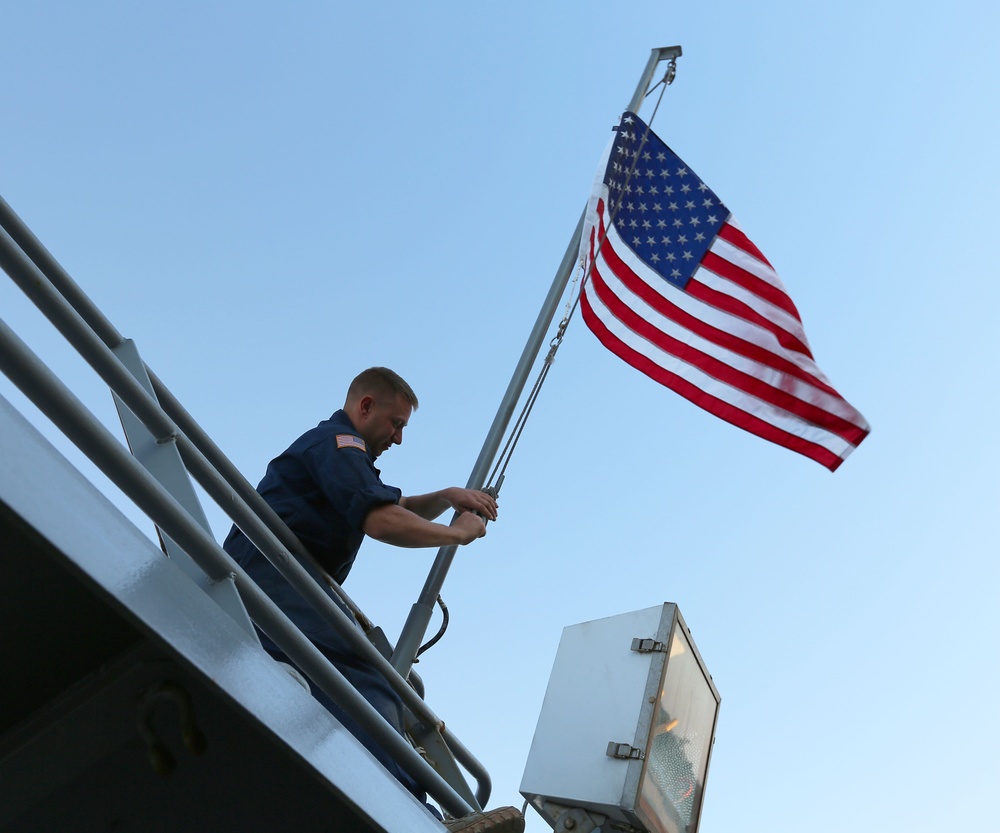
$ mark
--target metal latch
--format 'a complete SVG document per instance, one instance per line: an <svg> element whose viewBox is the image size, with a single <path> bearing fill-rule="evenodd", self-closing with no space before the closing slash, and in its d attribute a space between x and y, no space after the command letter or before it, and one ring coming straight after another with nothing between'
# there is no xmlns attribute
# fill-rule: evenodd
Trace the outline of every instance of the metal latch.
<svg viewBox="0 0 1000 833"><path fill-rule="evenodd" d="M636 760L644 760L645 756L644 751L627 743L623 743L609 742L606 753L608 757L627 760L633 759Z"/></svg>
<svg viewBox="0 0 1000 833"><path fill-rule="evenodd" d="M642 653L663 652L667 652L667 647L666 643L657 641L650 638L633 638L630 650Z"/></svg>

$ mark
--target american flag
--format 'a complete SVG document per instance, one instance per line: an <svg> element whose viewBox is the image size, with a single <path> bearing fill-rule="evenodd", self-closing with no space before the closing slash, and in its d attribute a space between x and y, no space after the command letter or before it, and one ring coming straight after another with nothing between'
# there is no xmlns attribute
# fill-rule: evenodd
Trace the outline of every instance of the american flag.
<svg viewBox="0 0 1000 833"><path fill-rule="evenodd" d="M357 448L362 451L366 451L366 444L362 438L348 434L338 434L336 437L337 448Z"/></svg>
<svg viewBox="0 0 1000 833"><path fill-rule="evenodd" d="M606 166L599 171L588 209L580 251L590 269L580 302L584 321L606 347L634 367L708 411L741 428L804 455L834 471L870 431L864 417L836 392L814 361L796 309L771 265L735 222L724 204L634 113L626 112L608 149Z"/></svg>

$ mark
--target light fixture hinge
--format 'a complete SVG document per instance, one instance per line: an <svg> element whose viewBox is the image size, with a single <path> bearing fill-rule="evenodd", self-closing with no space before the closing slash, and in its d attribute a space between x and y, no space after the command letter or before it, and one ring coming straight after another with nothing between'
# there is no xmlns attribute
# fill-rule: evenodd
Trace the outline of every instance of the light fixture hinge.
<svg viewBox="0 0 1000 833"><path fill-rule="evenodd" d="M650 638L633 638L631 645L631 650L641 653L645 653L660 652L665 653L667 650L667 644Z"/></svg>
<svg viewBox="0 0 1000 833"><path fill-rule="evenodd" d="M634 747L627 743L618 743L611 741L608 745L606 753L608 757L625 760L645 760L645 754L641 749Z"/></svg>

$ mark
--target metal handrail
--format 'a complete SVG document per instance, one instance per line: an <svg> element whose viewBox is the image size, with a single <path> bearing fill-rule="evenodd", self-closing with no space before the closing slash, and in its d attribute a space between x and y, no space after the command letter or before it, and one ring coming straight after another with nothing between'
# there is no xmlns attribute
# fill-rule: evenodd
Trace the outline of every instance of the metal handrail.
<svg viewBox="0 0 1000 833"><path fill-rule="evenodd" d="M85 293L31 231L6 201L0 195L0 226L17 246L40 271L54 291L60 295L77 314L88 329L109 348L113 350L126 339ZM161 380L147 365L146 370L153 385L156 396L155 405L176 423L208 460L210 466L222 474L226 482L247 502L259 494L190 415ZM297 556L309 560L310 556L297 538L272 511L264 519L278 538ZM334 589L362 625L369 631L372 625L360 608L338 584ZM254 506L270 508L264 501L256 500Z"/></svg>
<svg viewBox="0 0 1000 833"><path fill-rule="evenodd" d="M120 335L0 197L0 222L7 233L0 233L0 265L156 437L175 442L189 471L290 583L358 653L380 670L419 722L442 733L453 754L477 781L476 801L485 806L490 790L489 774L404 681L292 555L304 555L303 546L154 375L149 373L162 408L120 363L110 348L123 340ZM325 691L377 738L410 772L416 767L423 776L416 779L451 812L469 812L468 804L390 727L279 610L275 620L273 604L213 540L193 522L166 491L112 437L110 448L93 427L105 428L3 324L4 370L50 419L89 456L95 452L102 462L94 461L168 536L177 541L212 579L235 574L237 587L254 621ZM368 621L334 582L333 588L368 625ZM380 728L369 726L373 714ZM115 459L120 453L130 465ZM439 795L442 784L448 791Z"/></svg>

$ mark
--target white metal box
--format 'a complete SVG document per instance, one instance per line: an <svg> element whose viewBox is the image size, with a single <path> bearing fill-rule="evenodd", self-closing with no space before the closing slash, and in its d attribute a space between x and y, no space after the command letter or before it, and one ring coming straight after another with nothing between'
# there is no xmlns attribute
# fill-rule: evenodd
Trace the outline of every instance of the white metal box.
<svg viewBox="0 0 1000 833"><path fill-rule="evenodd" d="M676 605L668 604L564 628L519 790L553 827L560 808L582 809L651 833L696 833L720 701L719 696Z"/></svg>

